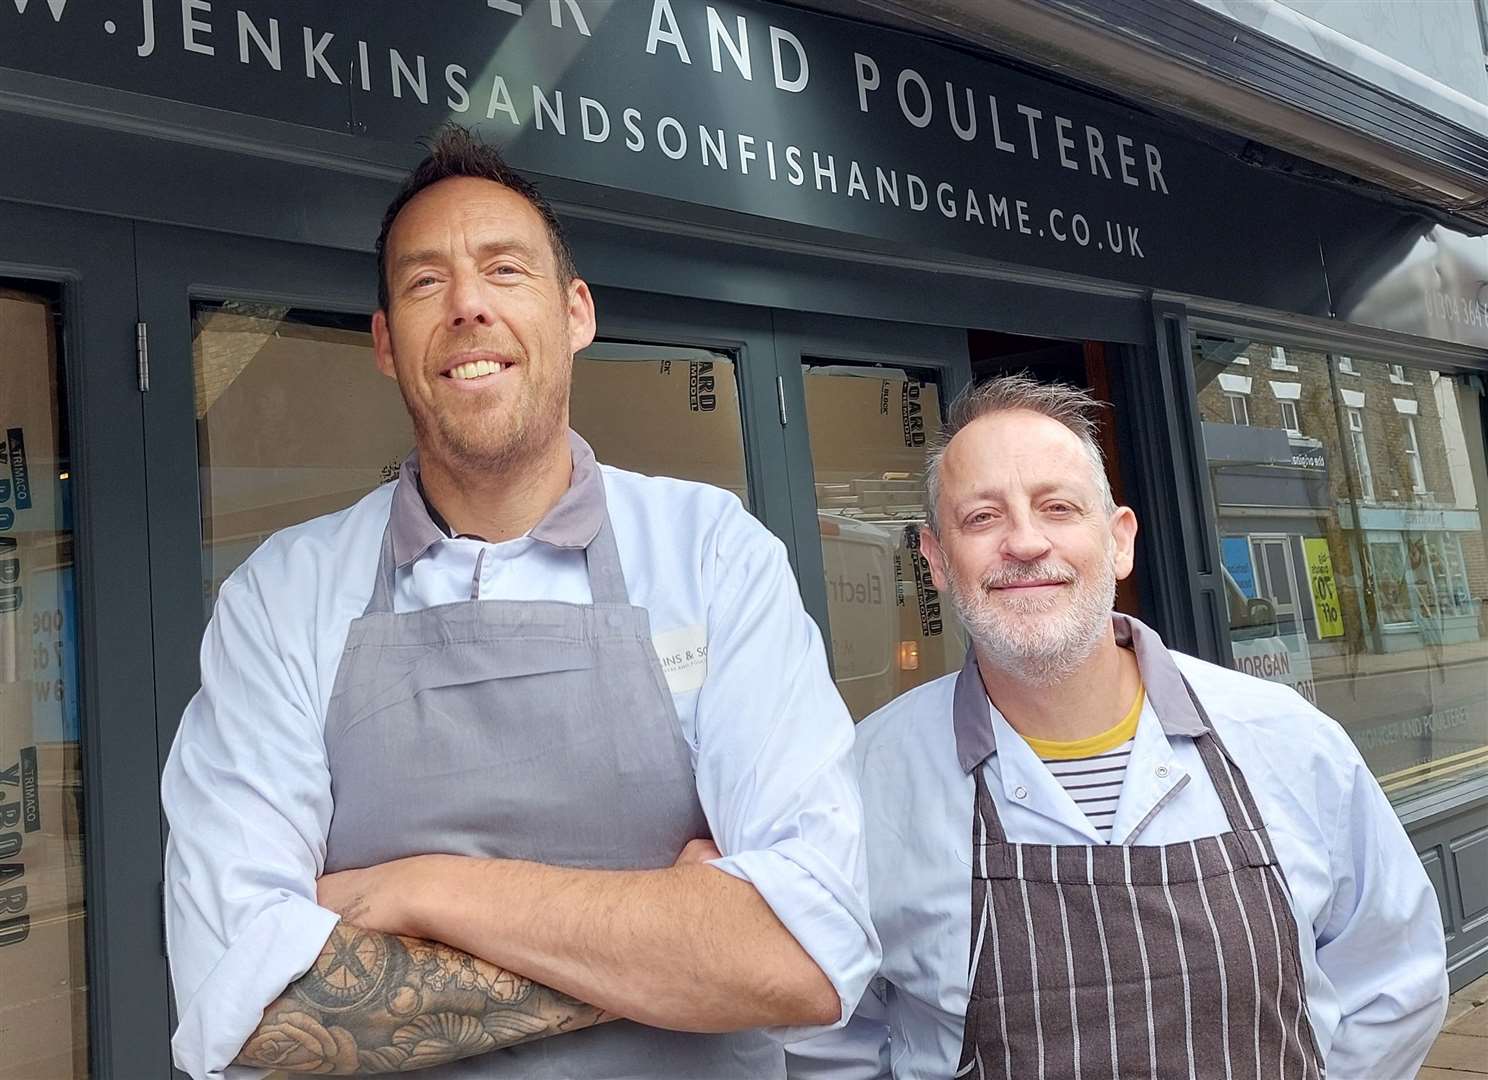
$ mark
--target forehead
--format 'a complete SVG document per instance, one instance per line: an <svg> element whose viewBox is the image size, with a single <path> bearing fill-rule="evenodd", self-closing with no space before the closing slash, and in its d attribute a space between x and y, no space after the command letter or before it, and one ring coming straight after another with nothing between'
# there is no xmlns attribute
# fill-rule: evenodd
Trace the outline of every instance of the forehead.
<svg viewBox="0 0 1488 1080"><path fill-rule="evenodd" d="M471 177L452 177L438 182L420 191L400 210L389 232L388 245L390 250L436 249L496 240L514 240L526 243L541 251L548 250L545 225L541 216L528 200L494 181Z"/></svg>
<svg viewBox="0 0 1488 1080"><path fill-rule="evenodd" d="M1051 418L1026 410L1013 410L977 419L955 435L942 458L942 493L955 498L972 491L1003 491L1055 485L1093 487L1092 464L1083 444L1071 429Z"/></svg>

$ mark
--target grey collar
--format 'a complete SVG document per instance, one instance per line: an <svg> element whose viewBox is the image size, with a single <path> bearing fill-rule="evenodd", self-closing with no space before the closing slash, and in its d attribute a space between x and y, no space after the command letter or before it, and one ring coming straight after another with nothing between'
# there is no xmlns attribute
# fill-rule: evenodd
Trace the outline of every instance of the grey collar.
<svg viewBox="0 0 1488 1080"><path fill-rule="evenodd" d="M528 534L533 539L557 548L585 549L598 533L606 514L606 502L602 474L589 445L571 430L568 434L572 455L573 469L569 489ZM395 564L400 570L421 557L433 544L448 537L431 518L418 488L418 458L414 450L403 463L393 496L389 520Z"/></svg>
<svg viewBox="0 0 1488 1080"><path fill-rule="evenodd" d="M1133 648L1144 688L1165 734L1196 737L1208 729L1193 703L1186 681L1157 633L1134 618L1113 611L1112 620L1117 645ZM953 698L953 721L959 763L968 774L997 750L994 729L989 712L992 708L978 670L974 648L970 648L956 683Z"/></svg>

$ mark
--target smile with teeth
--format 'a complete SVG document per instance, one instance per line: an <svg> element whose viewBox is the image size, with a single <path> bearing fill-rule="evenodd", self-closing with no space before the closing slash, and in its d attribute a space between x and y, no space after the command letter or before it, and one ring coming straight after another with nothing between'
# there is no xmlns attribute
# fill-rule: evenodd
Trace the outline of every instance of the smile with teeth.
<svg viewBox="0 0 1488 1080"><path fill-rule="evenodd" d="M455 366L445 373L447 377L457 380L469 380L496 373L506 369L511 364L481 359L463 363Z"/></svg>

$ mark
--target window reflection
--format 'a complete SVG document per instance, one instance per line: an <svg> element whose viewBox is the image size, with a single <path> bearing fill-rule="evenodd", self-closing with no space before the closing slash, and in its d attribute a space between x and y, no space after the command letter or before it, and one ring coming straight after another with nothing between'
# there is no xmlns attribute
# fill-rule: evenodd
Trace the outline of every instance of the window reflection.
<svg viewBox="0 0 1488 1080"><path fill-rule="evenodd" d="M804 377L835 678L854 718L859 720L906 690L961 667L966 646L948 603L943 604L930 578L928 564L920 552L918 530L925 520L923 481L926 442L940 430L940 391L931 373L875 366L824 363L807 365Z"/></svg>
<svg viewBox="0 0 1488 1080"><path fill-rule="evenodd" d="M728 489L750 505L735 363L732 353L691 347L599 341L575 356L571 402L571 425L589 443L602 463L635 471L699 481Z"/></svg>
<svg viewBox="0 0 1488 1080"><path fill-rule="evenodd" d="M1402 364L1201 333L1193 340L1196 383L1225 579L1234 665L1246 671L1291 685L1345 725L1388 793L1399 799L1488 770L1488 496L1481 384L1473 379ZM1238 423L1233 401L1237 379L1259 368L1270 388L1247 394L1247 423Z"/></svg>
<svg viewBox="0 0 1488 1080"><path fill-rule="evenodd" d="M349 506L378 485L397 476L400 463L413 445L412 427L395 383L376 371L368 318L308 311L274 305L230 301L193 307L193 340L202 518L204 598L208 614L223 580L272 532Z"/></svg>

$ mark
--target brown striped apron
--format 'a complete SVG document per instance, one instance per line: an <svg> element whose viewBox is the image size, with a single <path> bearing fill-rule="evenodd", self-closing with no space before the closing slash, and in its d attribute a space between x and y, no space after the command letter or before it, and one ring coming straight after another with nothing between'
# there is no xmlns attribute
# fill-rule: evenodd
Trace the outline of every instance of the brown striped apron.
<svg viewBox="0 0 1488 1080"><path fill-rule="evenodd" d="M971 987L958 1077L1014 1080L1118 1080L1323 1078L1324 1068L1309 1021L1297 932L1281 868L1250 790L1189 689L1205 728L1194 740L1226 814L1228 832L1166 846L1009 844L980 765L974 768L976 803L973 825Z"/></svg>

